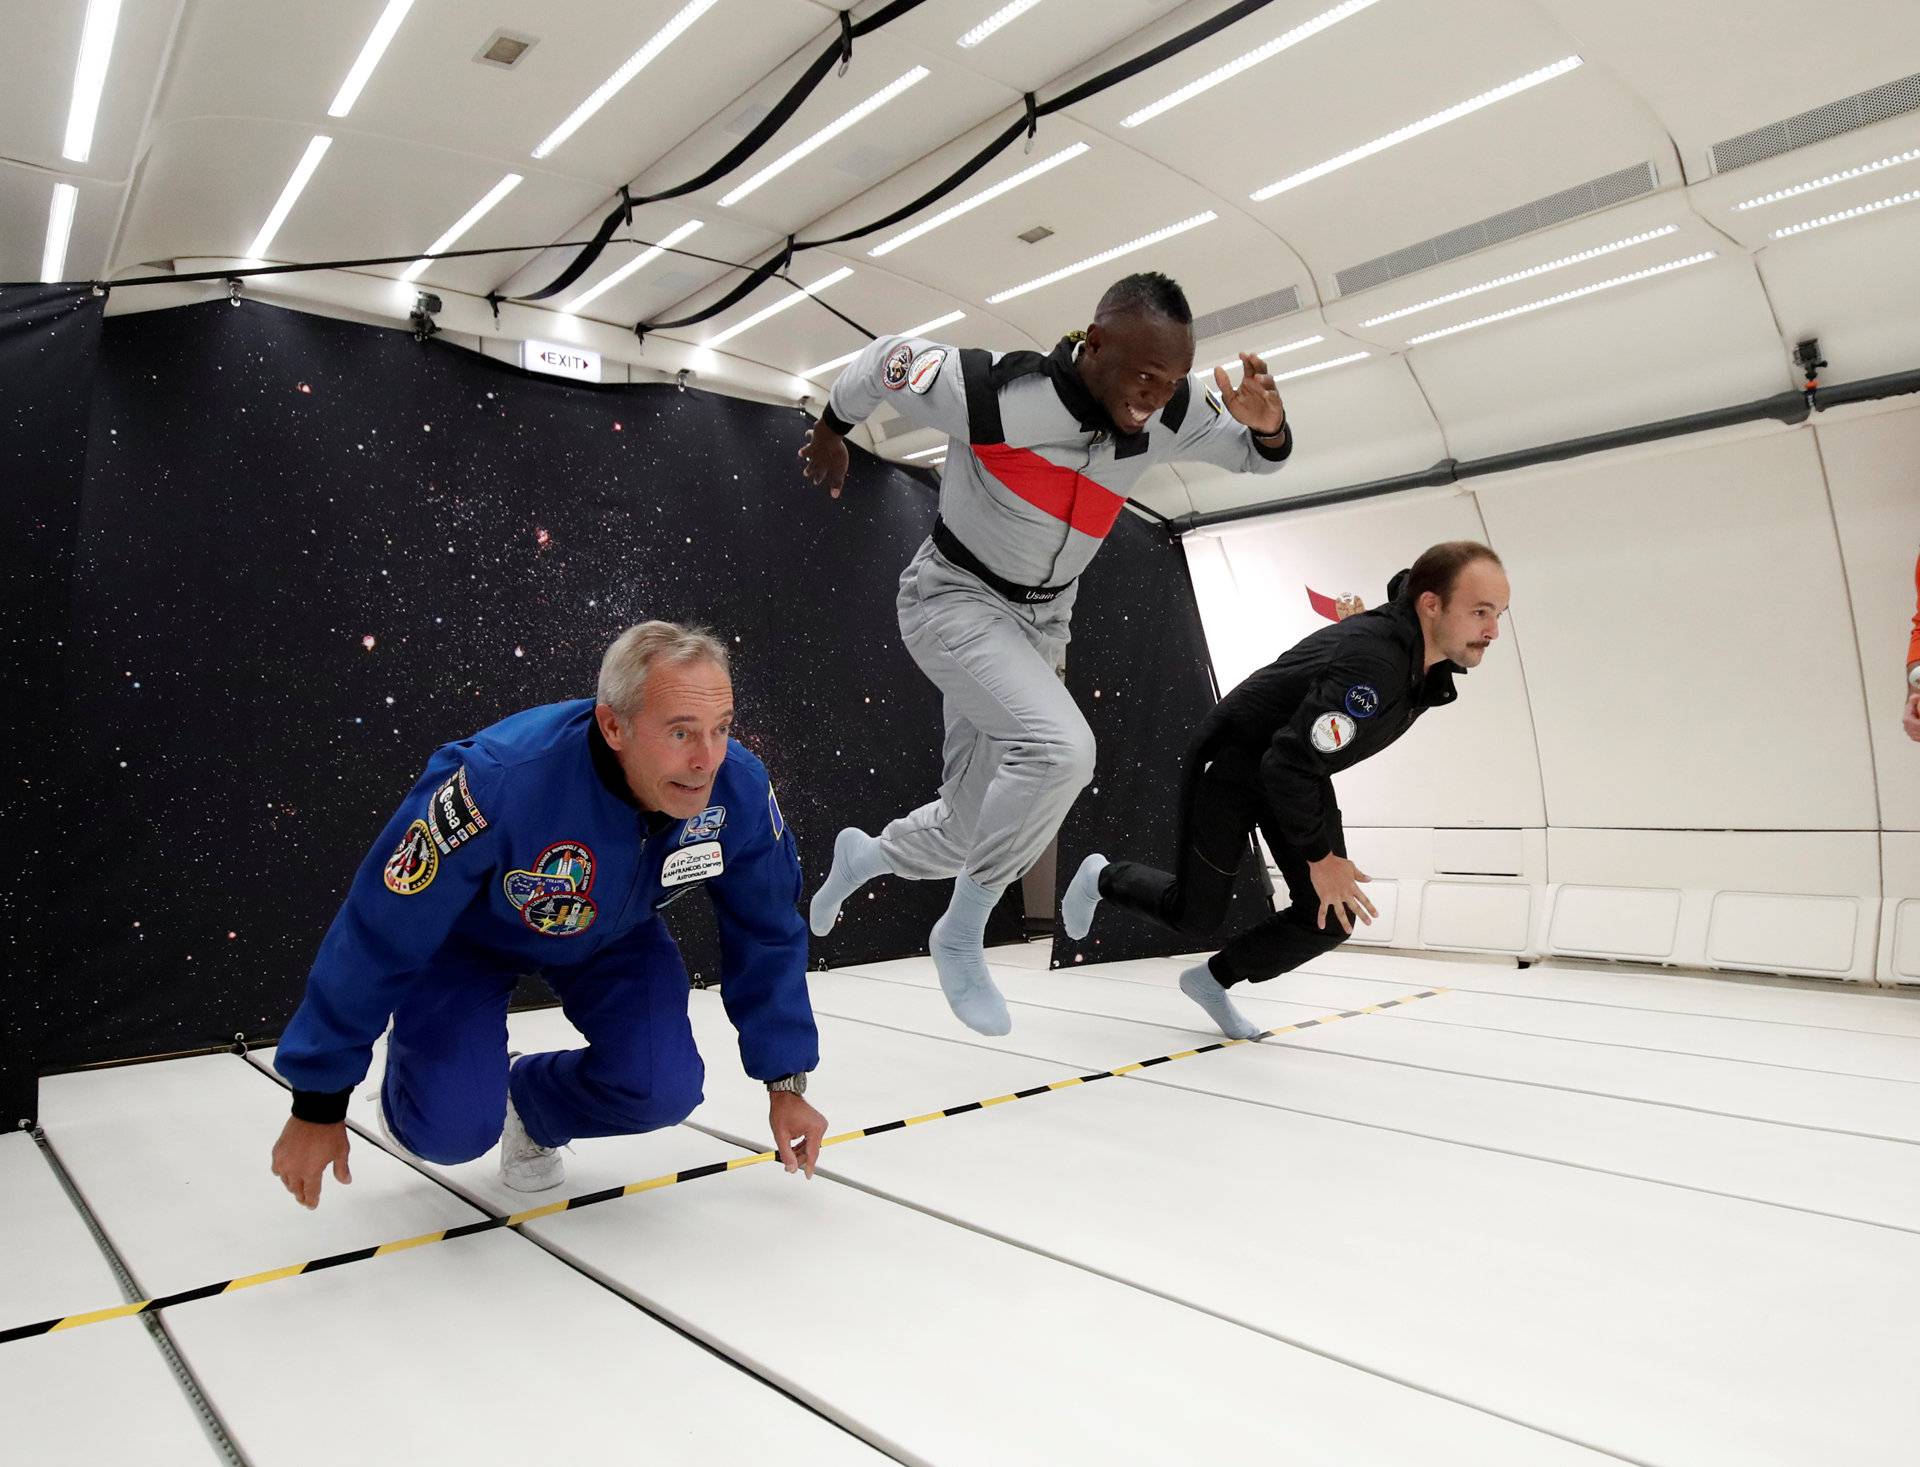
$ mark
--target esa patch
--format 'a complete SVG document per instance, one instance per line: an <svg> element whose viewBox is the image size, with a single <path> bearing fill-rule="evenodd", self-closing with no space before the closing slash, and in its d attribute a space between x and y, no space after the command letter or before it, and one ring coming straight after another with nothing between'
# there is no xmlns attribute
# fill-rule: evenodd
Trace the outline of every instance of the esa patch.
<svg viewBox="0 0 1920 1467"><path fill-rule="evenodd" d="M887 390L896 391L907 385L914 355L910 346L903 343L890 352L885 361L883 369L883 385Z"/></svg>
<svg viewBox="0 0 1920 1467"><path fill-rule="evenodd" d="M662 887L672 887L710 879L721 874L724 869L724 849L716 843L702 843L676 851L662 864L661 883Z"/></svg>
<svg viewBox="0 0 1920 1467"><path fill-rule="evenodd" d="M487 822L470 794L466 770L464 766L435 791L430 803L428 821L432 838L439 853L445 856L487 827Z"/></svg>
<svg viewBox="0 0 1920 1467"><path fill-rule="evenodd" d="M1329 712L1321 715L1312 724L1310 736L1314 748L1324 754L1338 753L1348 747L1354 738L1355 726L1353 719L1340 712Z"/></svg>
<svg viewBox="0 0 1920 1467"><path fill-rule="evenodd" d="M908 377L908 390L917 395L924 395L932 388L946 359L946 350L936 348L927 351L912 359Z"/></svg>
<svg viewBox="0 0 1920 1467"><path fill-rule="evenodd" d="M566 937L581 934L594 922L598 908L591 898L582 893L558 892L535 897L521 909L522 918L529 927L543 935Z"/></svg>
<svg viewBox="0 0 1920 1467"><path fill-rule="evenodd" d="M1373 686L1366 684L1350 686L1346 691L1343 701L1346 711L1357 719L1365 719L1374 716L1378 711L1380 703L1379 694Z"/></svg>
<svg viewBox="0 0 1920 1467"><path fill-rule="evenodd" d="M771 784L768 795L768 810L773 836L776 843L783 838L785 828L783 815Z"/></svg>
<svg viewBox="0 0 1920 1467"><path fill-rule="evenodd" d="M724 827L726 822L726 809L722 805L708 808L685 823L678 844L684 845L696 841L714 839Z"/></svg>
<svg viewBox="0 0 1920 1467"><path fill-rule="evenodd" d="M385 864L383 878L388 889L402 896L414 895L428 887L437 875L439 856L433 837L426 822L416 819L410 825L398 846Z"/></svg>

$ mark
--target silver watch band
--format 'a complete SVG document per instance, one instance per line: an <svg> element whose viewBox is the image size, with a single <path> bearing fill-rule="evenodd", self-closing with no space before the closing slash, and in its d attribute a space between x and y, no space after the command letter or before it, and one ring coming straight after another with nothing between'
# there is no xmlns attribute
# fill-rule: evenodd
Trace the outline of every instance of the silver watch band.
<svg viewBox="0 0 1920 1467"><path fill-rule="evenodd" d="M787 1092L804 1095L807 1083L807 1073L801 1072L785 1076L767 1083L768 1092Z"/></svg>

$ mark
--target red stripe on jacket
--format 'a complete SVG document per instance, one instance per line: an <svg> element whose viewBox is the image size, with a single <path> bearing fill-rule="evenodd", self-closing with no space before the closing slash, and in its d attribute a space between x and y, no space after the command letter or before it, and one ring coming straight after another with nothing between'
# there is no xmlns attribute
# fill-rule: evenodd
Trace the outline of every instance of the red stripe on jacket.
<svg viewBox="0 0 1920 1467"><path fill-rule="evenodd" d="M1075 471L1051 462L1032 450L1002 445L972 445L972 451L985 469L1010 492L1074 529L1103 540L1108 535L1127 499Z"/></svg>

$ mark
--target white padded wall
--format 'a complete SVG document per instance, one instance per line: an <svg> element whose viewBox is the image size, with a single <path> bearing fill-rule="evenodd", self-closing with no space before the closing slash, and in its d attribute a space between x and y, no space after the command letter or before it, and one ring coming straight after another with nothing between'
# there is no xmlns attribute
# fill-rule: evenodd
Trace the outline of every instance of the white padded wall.
<svg viewBox="0 0 1920 1467"><path fill-rule="evenodd" d="M1470 493L1451 491L1436 494L1400 496L1319 511L1303 511L1244 526L1185 536L1196 586L1208 581L1199 603L1223 692L1326 622L1308 604L1307 588L1328 596L1357 592L1372 607L1382 603L1388 579L1429 545L1447 539L1483 539L1485 534ZM1527 626L1523 604L1479 669L1461 681L1459 702L1426 715L1393 749L1337 777L1336 786L1347 826L1540 826L1545 823L1517 627Z"/></svg>
<svg viewBox="0 0 1920 1467"><path fill-rule="evenodd" d="M1875 829L1876 811L1859 673L1839 552L1812 434L1782 431L1622 462L1591 459L1489 485L1478 493L1492 543L1508 562L1515 585L1515 616L1526 627L1527 673L1548 810L1555 826L1709 829Z"/></svg>
<svg viewBox="0 0 1920 1467"><path fill-rule="evenodd" d="M1818 437L1844 557L1865 680L1866 708L1878 786L1880 825L1888 830L1920 831L1920 745L1907 738L1900 722L1908 640L1914 612L1914 559L1920 548L1920 408L1907 407L1820 425Z"/></svg>

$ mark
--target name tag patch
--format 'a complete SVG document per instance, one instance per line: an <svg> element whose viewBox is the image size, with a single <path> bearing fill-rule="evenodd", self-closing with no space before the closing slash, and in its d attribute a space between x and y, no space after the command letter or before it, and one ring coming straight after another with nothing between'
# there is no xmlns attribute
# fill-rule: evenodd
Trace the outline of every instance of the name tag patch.
<svg viewBox="0 0 1920 1467"><path fill-rule="evenodd" d="M714 878L724 871L724 855L722 847L716 843L703 843L675 851L664 861L661 872L662 887L672 887Z"/></svg>

